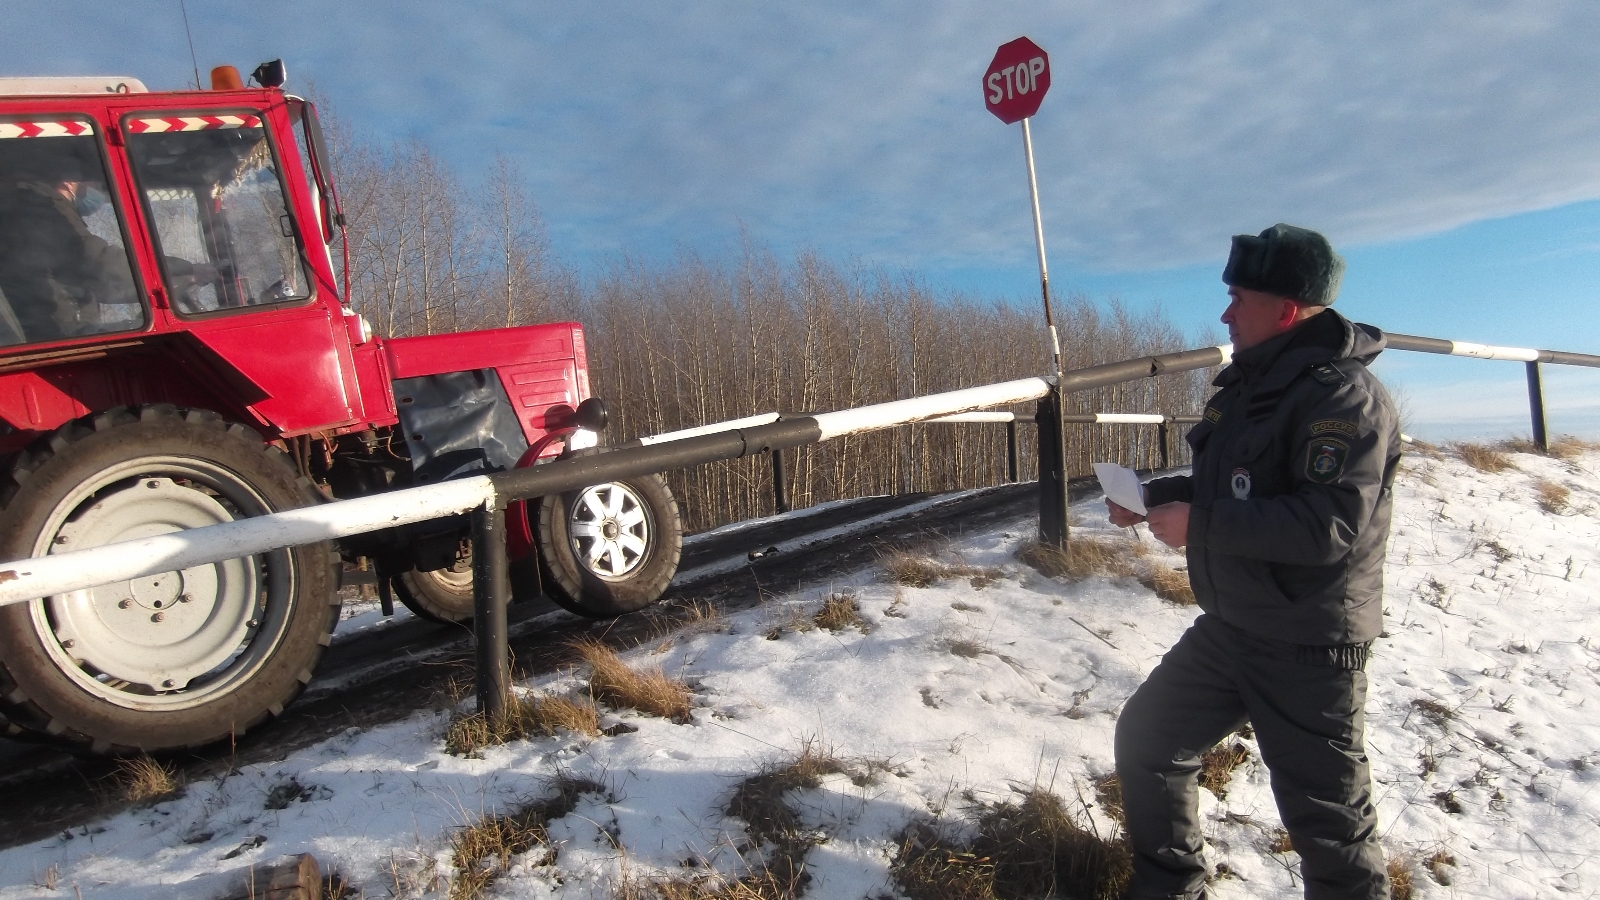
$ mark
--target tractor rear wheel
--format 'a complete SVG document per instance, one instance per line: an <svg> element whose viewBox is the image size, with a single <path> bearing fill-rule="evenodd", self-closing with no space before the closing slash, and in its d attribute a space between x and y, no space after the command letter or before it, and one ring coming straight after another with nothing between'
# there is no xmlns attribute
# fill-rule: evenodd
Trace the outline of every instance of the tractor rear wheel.
<svg viewBox="0 0 1600 900"><path fill-rule="evenodd" d="M14 724L109 753L159 750L201 745L242 733L280 712L308 683L338 621L331 546L318 543L138 578L0 608L0 714ZM162 405L112 410L65 425L18 457L0 491L0 555L17 560L210 525L313 504L318 496L282 454L245 426L228 423L213 413Z"/></svg>

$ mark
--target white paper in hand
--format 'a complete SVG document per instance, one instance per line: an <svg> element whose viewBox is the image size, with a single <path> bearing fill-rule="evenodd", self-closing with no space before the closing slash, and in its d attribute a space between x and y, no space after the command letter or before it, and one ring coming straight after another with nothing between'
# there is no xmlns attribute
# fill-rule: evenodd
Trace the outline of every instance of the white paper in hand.
<svg viewBox="0 0 1600 900"><path fill-rule="evenodd" d="M1114 464L1097 462L1093 464L1095 473L1102 486L1106 497L1115 503L1139 515L1148 514L1143 501L1142 487L1136 473L1131 469Z"/></svg>

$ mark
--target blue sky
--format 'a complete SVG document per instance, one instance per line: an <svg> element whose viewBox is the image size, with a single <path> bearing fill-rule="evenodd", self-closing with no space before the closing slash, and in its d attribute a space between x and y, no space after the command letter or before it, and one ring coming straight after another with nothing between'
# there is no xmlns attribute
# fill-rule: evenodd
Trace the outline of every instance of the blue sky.
<svg viewBox="0 0 1600 900"><path fill-rule="evenodd" d="M281 0L267 5L187 0L200 67L285 57L293 89L313 85L347 120L380 137L421 137L469 178L501 152L517 160L547 220L555 251L577 267L596 267L622 254L666 258L682 247L710 256L736 248L741 228L782 255L807 247L835 260L918 270L932 285L1031 301L1038 290L1019 126L1004 126L983 108L980 77L996 46L1024 33L1051 53L1052 89L1032 123L1053 286L1059 295L1074 291L1160 308L1198 338L1224 304L1218 274L1231 236L1284 220L1325 231L1351 263L1338 309L1390 331L1600 354L1600 118L1600 4L1588 1L1261 4L1165 0L1137 3L908 2L508 4ZM0 75L124 73L157 88L179 87L194 78L178 3L1 1ZM1438 439L1528 431L1522 365L1388 353L1379 372L1406 397L1414 432ZM1599 370L1546 372L1552 431L1600 435Z"/></svg>

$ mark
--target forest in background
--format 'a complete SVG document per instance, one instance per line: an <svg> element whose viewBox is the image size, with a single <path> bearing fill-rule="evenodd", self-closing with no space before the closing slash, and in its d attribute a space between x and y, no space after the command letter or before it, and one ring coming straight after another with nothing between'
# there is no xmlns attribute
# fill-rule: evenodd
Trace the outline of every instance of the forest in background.
<svg viewBox="0 0 1600 900"><path fill-rule="evenodd" d="M1051 365L1039 301L993 300L931 289L914 273L839 263L805 252L786 260L750 243L724 258L709 259L685 252L664 265L623 258L596 274L582 274L554 257L542 219L513 162L498 157L481 184L467 184L420 140L384 146L334 126L331 137L349 241L352 304L384 335L402 336L572 320L584 325L593 394L606 400L612 416L606 444L771 411L794 414L830 411L1045 374ZM832 441L786 453L787 492L794 507L875 494L956 490L1002 483L1007 472L1004 424L925 424ZM1160 312L1140 313L1075 294L1055 306L1067 369L1185 349L1185 337ZM774 512L771 461L754 457L667 473L690 532ZM1071 395L1068 412L1152 412L1193 416L1206 396L1210 372L1192 372ZM1074 426L1070 430L1069 466L1081 475L1098 459L1151 468L1160 460L1155 426ZM1019 427L1020 478L1037 472L1034 428ZM1180 429L1173 429L1172 459L1187 460Z"/></svg>

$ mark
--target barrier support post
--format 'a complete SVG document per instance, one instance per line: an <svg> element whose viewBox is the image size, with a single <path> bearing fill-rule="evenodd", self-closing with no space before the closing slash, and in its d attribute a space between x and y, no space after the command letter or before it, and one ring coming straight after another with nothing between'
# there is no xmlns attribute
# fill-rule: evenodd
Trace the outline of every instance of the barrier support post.
<svg viewBox="0 0 1600 900"><path fill-rule="evenodd" d="M1016 483L1019 479L1019 472L1017 437L1017 424L1015 418L1006 423L1007 435L1007 483Z"/></svg>
<svg viewBox="0 0 1600 900"><path fill-rule="evenodd" d="M786 490L786 477L783 459L783 452L779 449L772 449L771 454L771 462L775 507L776 513L789 513L791 509Z"/></svg>
<svg viewBox="0 0 1600 900"><path fill-rule="evenodd" d="M1169 436L1169 426L1168 419L1164 417L1162 422L1158 426L1159 457L1160 467L1164 470L1170 468Z"/></svg>
<svg viewBox="0 0 1600 900"><path fill-rule="evenodd" d="M1539 361L1528 361L1526 365L1527 369L1527 379L1533 442L1542 452L1548 452L1549 448L1542 388L1540 365Z"/></svg>
<svg viewBox="0 0 1600 900"><path fill-rule="evenodd" d="M507 607L510 594L504 508L495 497L472 512L473 585L474 589L474 628L476 659L476 686L478 710L491 722L505 717L510 694Z"/></svg>
<svg viewBox="0 0 1600 900"><path fill-rule="evenodd" d="M1066 551L1068 539L1068 487L1065 466L1064 434L1065 424L1062 418L1062 394L1059 387L1053 387L1047 397L1039 401L1036 417L1039 448L1039 539L1042 544Z"/></svg>

